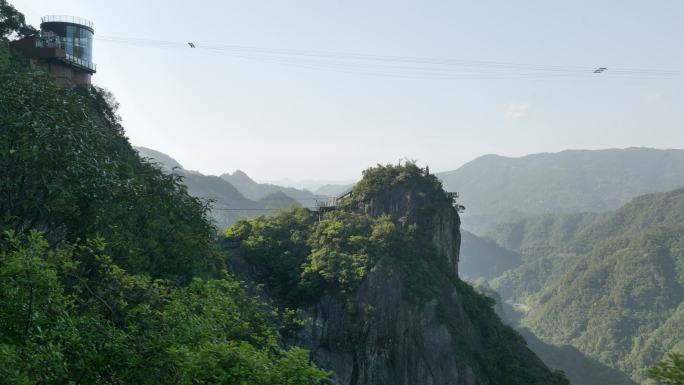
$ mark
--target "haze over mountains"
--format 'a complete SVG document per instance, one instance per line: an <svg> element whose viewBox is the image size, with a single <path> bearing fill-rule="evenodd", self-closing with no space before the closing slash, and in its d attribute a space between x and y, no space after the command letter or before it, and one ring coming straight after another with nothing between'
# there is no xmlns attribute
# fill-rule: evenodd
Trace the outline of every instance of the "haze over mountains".
<svg viewBox="0 0 684 385"><path fill-rule="evenodd" d="M266 136L255 129L262 124L234 125L222 118L221 125L242 128L236 139L255 133L262 140L231 146L229 157L251 163L239 166L271 175L276 168L297 176L359 167L359 180L355 184L314 182L313 188L258 182L241 170L215 176L187 170L170 155L130 145L113 93L90 83L82 65L71 28L85 21L58 16L34 29L6 0L0 0L0 349L0 384L45 385L81 384L418 385L684 385L684 151L638 148L535 154L513 159L489 154L439 176L411 161L362 168L315 150L347 145L346 154L388 158L383 151L404 151L389 133L380 149L365 128L375 124L346 122L340 136L316 135L316 146L282 126L288 119L264 105L261 93L255 112L278 123L278 135ZM203 127L203 132L183 132L201 144L205 162L214 162L211 146L228 143L207 130L206 111L231 114L204 104L202 110L184 109L181 129ZM419 118L420 140L409 143L413 151L431 154L433 139L449 154L453 146L448 133L426 134L435 122ZM612 144L624 142L614 124L598 135ZM459 132L460 156L479 147ZM152 119L150 103L169 102L165 94L138 106ZM507 131L527 146L544 138ZM638 130L640 135L656 137L660 121L648 119L653 131ZM301 164L317 158L311 167L287 167L290 155ZM505 149L492 136L481 136L489 148ZM196 59L202 44L181 48ZM537 115L546 109L534 102L535 127L543 126ZM526 115L529 104L520 104L510 115ZM163 147L166 137L152 135L149 142ZM244 99L252 88L230 87ZM207 90L224 91L213 76ZM572 132L602 127L596 120ZM237 106L221 98L209 98L223 106ZM361 100L382 120L386 114ZM592 80L605 79L604 68L594 73ZM147 85L146 89L163 92L171 89ZM322 206L319 201L346 192ZM300 102L307 112L322 112ZM331 123L339 116L324 115Z"/></svg>
<svg viewBox="0 0 684 385"><path fill-rule="evenodd" d="M557 153L534 154L517 158L489 155L479 157L455 170L435 174L442 180L446 190L459 192L459 201L467 207L463 216L463 227L477 234L484 234L500 224L543 214L593 212L602 212L617 208L637 196L647 193L670 190L684 185L684 150L665 150L646 148L600 150L569 150ZM272 202L269 208L283 208L295 201L305 207L315 206L316 201L340 194L352 188L354 184L321 186L315 192L273 184L256 182L241 170L222 174L219 178L228 183L221 183L214 177L183 169L182 165L170 156L148 148L136 147L142 156L153 159L168 170L177 168L177 172L186 176L189 190L193 195L214 200L224 208L244 208L250 211L265 207L257 202L264 199ZM241 217L253 217L256 213L237 212L221 215L220 224L226 226ZM294 201L288 201L281 195L274 207L274 199L266 197L279 191Z"/></svg>
<svg viewBox="0 0 684 385"><path fill-rule="evenodd" d="M322 198L307 190L302 190L290 187L286 187L267 183L257 183L244 172L239 169L232 173L225 173L219 176L234 186L249 199L255 200L259 200L271 194L278 192L282 193L298 201L303 205L312 206L316 199Z"/></svg>
<svg viewBox="0 0 684 385"><path fill-rule="evenodd" d="M468 210L490 221L478 228L487 234L484 238L464 231L461 259L461 277L480 282L495 290L511 323L525 328L522 332L532 349L551 367L563 369L576 385L607 383L630 383L620 372L641 384L648 383L646 370L670 352L684 350L684 191L683 187L684 152L679 150L627 149L599 151L571 151L512 159L489 156L476 160L443 178L452 181L473 178L481 185L473 188L473 181L463 183L462 196ZM506 210L514 202L523 202L516 211ZM639 191L666 191L629 197ZM598 172L586 169L593 164ZM607 211L613 204L621 207ZM518 215L524 219L511 220Z"/></svg>
<svg viewBox="0 0 684 385"><path fill-rule="evenodd" d="M467 208L464 214L464 227L481 234L498 223L548 213L601 212L618 208L636 196L653 192L666 191L684 186L684 150L665 150L646 148L628 148L624 149L590 150L569 150L557 153L543 153L514 158L492 155L482 156L453 171L437 173L447 190L459 192L461 201Z"/></svg>
<svg viewBox="0 0 684 385"><path fill-rule="evenodd" d="M643 383L647 369L671 350L683 349L684 309L684 227L684 190L673 190L684 185L684 151L640 148L590 151L572 150L554 154L538 154L517 158L489 155L478 158L456 170L438 174L447 191L458 191L465 207L464 226L486 236L463 230L459 271L461 277L491 287L489 294L499 300L502 314L513 325L520 327L531 348L551 367L565 370L574 385L625 384ZM240 213L243 217L274 213L265 209L280 209L318 197L310 191L255 182L241 171L214 177L183 171L190 192L196 196L209 197L226 206L238 204L265 210ZM142 149L142 153L165 164L167 169L180 166L172 157ZM318 190L333 195L352 186L329 186ZM229 225L239 216L235 215L222 221ZM643 194L671 190L669 193Z"/></svg>
<svg viewBox="0 0 684 385"><path fill-rule="evenodd" d="M483 233L501 223L551 213L602 212L618 208L634 197L647 193L671 190L684 185L684 150L672 149L629 148L625 149L590 150L569 150L557 153L534 154L516 158L488 155L477 158L454 170L435 174L442 180L446 190L459 192L460 202L466 206L464 216L464 227L476 233ZM257 201L275 192L281 192L305 206L313 206L316 200L329 196L334 196L350 189L354 184L336 184L319 186L315 192L267 183L258 183L241 170L231 173L224 173L219 177L234 187L240 195L226 186L224 201L245 200ZM178 168L183 174L195 176L191 190L201 191L196 184L201 180L200 173L186 170L173 157L152 149L136 147L143 157L152 158L166 169Z"/></svg>
<svg viewBox="0 0 684 385"><path fill-rule="evenodd" d="M684 188L667 192L640 196L617 210L601 214L565 214L549 215L500 226L489 236L501 245L510 246L523 257L520 265L489 281L491 285L508 304L521 310L520 323L541 340L556 345L570 345L604 365L620 370L638 382L645 381L647 369L669 352L684 350ZM535 351L545 360L544 351ZM558 363L567 373L572 370Z"/></svg>
<svg viewBox="0 0 684 385"><path fill-rule="evenodd" d="M242 171L236 171L232 174L226 173L219 177L207 175L194 171L185 170L182 165L170 156L155 150L143 147L135 147L139 154L157 164L167 172L173 172L183 177L183 181L191 195L212 202L212 217L219 228L225 228L240 219L264 215L298 204L307 207L315 206L317 200L322 200L326 197L314 194L309 191L267 184L260 184L254 181Z"/></svg>
<svg viewBox="0 0 684 385"><path fill-rule="evenodd" d="M460 191L460 200L466 207L464 226L480 232L485 238L463 230L460 276L494 289L509 323L519 326L530 347L551 367L564 370L575 385L648 383L646 370L670 352L684 350L684 245L684 188L684 158L684 151L631 148L622 150L575 151L510 158L490 155L479 158L454 171L438 174L450 191Z"/></svg>
<svg viewBox="0 0 684 385"><path fill-rule="evenodd" d="M265 183L272 184L286 187L290 187L302 190L308 190L314 192L315 194L326 195L326 194L320 191L332 188L338 188L346 186L352 186L355 182L352 180L320 180L314 179L296 180L289 178L281 178L273 180L269 180L262 182Z"/></svg>

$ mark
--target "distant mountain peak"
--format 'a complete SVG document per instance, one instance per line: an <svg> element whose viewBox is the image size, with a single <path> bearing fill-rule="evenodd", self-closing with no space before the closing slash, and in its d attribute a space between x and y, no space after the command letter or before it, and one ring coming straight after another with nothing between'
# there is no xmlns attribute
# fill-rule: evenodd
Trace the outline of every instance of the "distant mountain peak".
<svg viewBox="0 0 684 385"><path fill-rule="evenodd" d="M145 158L152 162L160 165L164 169L171 170L175 168L182 169L184 168L180 163L170 156L159 151L152 149L140 146L135 146L134 148L138 153L140 157Z"/></svg>
<svg viewBox="0 0 684 385"><path fill-rule="evenodd" d="M467 227L478 232L491 225L491 221L500 222L542 214L584 212L603 212L617 208L639 195L670 190L684 186L684 150L643 148L632 147L624 149L583 150L575 149L552 153L541 153L515 157L505 157L491 154L479 157L456 170L437 174L447 190L459 192L461 201L468 209L463 217ZM470 218L479 222L475 224Z"/></svg>
<svg viewBox="0 0 684 385"><path fill-rule="evenodd" d="M236 169L231 175L234 177L241 177L248 178L248 179L252 180L248 175L248 174L243 171L239 169Z"/></svg>

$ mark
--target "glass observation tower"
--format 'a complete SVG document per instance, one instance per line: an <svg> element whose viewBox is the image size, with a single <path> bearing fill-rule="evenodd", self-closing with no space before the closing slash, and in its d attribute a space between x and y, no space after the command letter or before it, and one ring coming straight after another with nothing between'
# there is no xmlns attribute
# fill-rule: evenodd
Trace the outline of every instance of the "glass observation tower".
<svg viewBox="0 0 684 385"><path fill-rule="evenodd" d="M38 43L47 46L51 46L64 50L66 59L73 64L95 72L96 68L92 61L93 53L93 42L94 30L92 22L82 18L70 16L57 15L43 17L41 25L41 37Z"/></svg>
<svg viewBox="0 0 684 385"><path fill-rule="evenodd" d="M26 56L34 66L42 68L54 76L56 85L66 87L85 87L91 85L91 76L98 70L93 62L93 46L94 26L92 22L82 18L62 15L54 15L42 17L40 36L34 37L27 37L10 43L12 47Z"/></svg>

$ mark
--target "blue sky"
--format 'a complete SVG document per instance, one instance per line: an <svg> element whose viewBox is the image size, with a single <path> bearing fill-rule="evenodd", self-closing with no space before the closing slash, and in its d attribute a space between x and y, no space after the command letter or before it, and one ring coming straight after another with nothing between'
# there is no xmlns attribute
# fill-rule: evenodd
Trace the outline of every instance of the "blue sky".
<svg viewBox="0 0 684 385"><path fill-rule="evenodd" d="M153 148L172 155L187 168L214 175L240 168L260 181L280 178L346 180L358 178L362 169L374 164L394 162L407 156L436 171L451 170L478 156L490 153L513 156L575 148L592 149L637 146L684 148L684 76L613 76L611 68L624 68L684 71L684 2L678 1L367 1L354 0L230 1L141 1L13 0L14 5L36 26L45 14L69 14L94 20L97 37L138 38L170 41L283 49L530 64L546 68L553 66L609 67L605 75L520 76L513 71L502 76L461 76L451 79L399 77L396 70L340 72L345 60L332 62L333 70L310 69L308 63L293 66L229 56L222 52L178 46L130 45L96 39L94 60L99 70L93 81L116 94L128 136L134 144Z"/></svg>

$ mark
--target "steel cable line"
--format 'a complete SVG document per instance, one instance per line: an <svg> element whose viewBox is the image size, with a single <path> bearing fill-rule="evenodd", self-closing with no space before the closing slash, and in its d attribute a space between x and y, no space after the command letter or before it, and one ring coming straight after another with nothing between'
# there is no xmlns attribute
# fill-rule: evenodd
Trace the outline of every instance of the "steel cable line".
<svg viewBox="0 0 684 385"><path fill-rule="evenodd" d="M474 67L478 68L487 67L509 69L513 68L520 69L585 72L594 69L594 67L582 66L566 66L538 65L515 63L508 63L485 61L471 61L452 59L441 59L416 57L380 55L323 51L311 51L274 48L265 48L231 45L222 45L207 43L196 43L197 48L217 51L283 55L333 59L362 60L383 61L438 65L453 65ZM123 38L100 36L99 39L112 42L175 47L186 47L187 43L135 38Z"/></svg>
<svg viewBox="0 0 684 385"><path fill-rule="evenodd" d="M486 79L495 80L509 80L555 78L564 78L582 76L588 78L597 76L590 71L586 71L582 73L557 73L553 74L545 73L536 73L531 71L520 72L491 71L472 69L459 71L444 69L417 68L395 67L405 72L401 73L392 73L380 70L388 67L361 67L357 66L319 63L305 63L279 58L241 54L227 54L227 56L278 64L301 68L331 71L352 74L369 75L413 79L443 79L482 80ZM640 79L644 77L632 76L629 72L612 77L619 77L629 79Z"/></svg>
<svg viewBox="0 0 684 385"><path fill-rule="evenodd" d="M566 65L562 66L449 59L365 54L324 51L313 51L277 48L266 48L206 43L192 43L198 49L226 56L297 67L367 75L409 78L454 79L520 79L585 75L594 78L598 77L592 72L596 67ZM613 77L630 78L661 78L684 79L684 71L648 69L622 68L610 67L607 73ZM187 43L151 39L98 36L98 40L107 42L140 46L150 46L162 48L187 48Z"/></svg>

